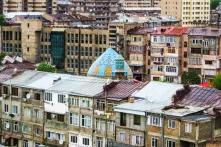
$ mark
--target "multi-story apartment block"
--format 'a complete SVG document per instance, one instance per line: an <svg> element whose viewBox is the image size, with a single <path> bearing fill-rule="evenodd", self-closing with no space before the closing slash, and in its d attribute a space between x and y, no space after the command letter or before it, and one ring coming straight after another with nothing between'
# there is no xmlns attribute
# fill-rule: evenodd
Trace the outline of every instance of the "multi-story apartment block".
<svg viewBox="0 0 221 147"><path fill-rule="evenodd" d="M151 77L151 80L158 80L170 82L174 82L179 83L182 69L181 61L182 57L182 50L184 50L184 48L187 48L187 42L183 42L185 40L183 36L187 33L188 28L178 27L158 27L151 35L151 69L150 73Z"/></svg>
<svg viewBox="0 0 221 147"><path fill-rule="evenodd" d="M188 71L194 70L195 71L201 76L202 80L206 80L210 79L218 73L220 72L220 68L221 68L220 64L221 60L220 49L220 29L212 28L192 28L189 33L188 36L188 53L187 51L188 59L188 66L187 64Z"/></svg>
<svg viewBox="0 0 221 147"><path fill-rule="evenodd" d="M41 12L51 14L55 14L57 10L57 0L37 0L39 1L31 0L3 0L3 5L2 3L3 9L3 13L16 12Z"/></svg>
<svg viewBox="0 0 221 147"><path fill-rule="evenodd" d="M209 24L210 16L210 0L168 0L161 0L160 4L161 10L161 14L163 15L174 16L178 19L181 20L183 26L192 26L203 25L207 25Z"/></svg>
<svg viewBox="0 0 221 147"><path fill-rule="evenodd" d="M159 7L160 1L161 0L145 0L141 1L137 0L122 0L123 8L123 9L127 9L129 8L134 9L138 8L139 9L151 7Z"/></svg>
<svg viewBox="0 0 221 147"><path fill-rule="evenodd" d="M143 99L128 103L126 103L113 107L117 117L116 122L116 144L123 146L147 146L156 147L160 146L171 147L181 147L202 146L206 146L206 144L212 140L216 141L219 137L220 133L220 116L212 114L219 114L218 109L211 110L218 106L217 104L220 100L220 91L211 88L191 87L185 86L182 90L182 85L156 82L150 82L141 90L133 94L134 97ZM158 89L162 90L159 95ZM208 109L210 106L212 109Z"/></svg>
<svg viewBox="0 0 221 147"><path fill-rule="evenodd" d="M141 80L147 79L149 78L150 70L150 41L151 39L150 34L154 31L153 28L142 27L136 28L136 27L128 31L127 40L128 41L127 46L127 56L130 68L131 68L134 75L134 78L143 81Z"/></svg>
<svg viewBox="0 0 221 147"><path fill-rule="evenodd" d="M96 19L96 25L105 26L107 26L109 22L117 17L116 14L118 12L119 8L119 1L117 0L98 0L100 1L92 0L71 0L71 6L70 10L75 13L85 15L83 16L88 16Z"/></svg>

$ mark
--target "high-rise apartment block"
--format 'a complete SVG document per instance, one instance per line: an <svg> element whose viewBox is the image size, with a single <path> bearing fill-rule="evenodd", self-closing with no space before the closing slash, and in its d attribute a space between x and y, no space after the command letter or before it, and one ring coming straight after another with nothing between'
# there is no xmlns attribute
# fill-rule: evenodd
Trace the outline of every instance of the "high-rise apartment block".
<svg viewBox="0 0 221 147"><path fill-rule="evenodd" d="M37 0L39 1L33 0L3 0L2 6L3 8L3 13L14 12L42 12L50 14L55 14L57 9L57 0Z"/></svg>
<svg viewBox="0 0 221 147"><path fill-rule="evenodd" d="M143 1L139 0L122 0L123 6L124 9L131 8L141 8L154 7L158 7L160 2L160 0L141 0Z"/></svg>
<svg viewBox="0 0 221 147"><path fill-rule="evenodd" d="M210 19L210 0L161 0L160 6L161 8L161 14L163 15L174 16L178 19L181 20L183 26L191 26L204 25L208 24L208 23Z"/></svg>

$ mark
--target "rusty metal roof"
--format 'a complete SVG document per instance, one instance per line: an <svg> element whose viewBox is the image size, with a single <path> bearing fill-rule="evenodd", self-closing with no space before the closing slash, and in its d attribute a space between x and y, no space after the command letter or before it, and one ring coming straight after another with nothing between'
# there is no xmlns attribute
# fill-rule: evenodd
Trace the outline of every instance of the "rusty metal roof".
<svg viewBox="0 0 221 147"><path fill-rule="evenodd" d="M214 88L209 88L195 87L191 87L191 91L187 94L181 99L176 102L178 104L192 106L204 107L205 106L217 108L221 108L221 91L218 90Z"/></svg>
<svg viewBox="0 0 221 147"><path fill-rule="evenodd" d="M136 80L122 80L124 81L119 81L117 82L113 85L108 88L106 92L107 96L108 99L119 100L119 101L123 99L128 98L136 91L140 89L145 85L147 84ZM96 96L96 97L100 98L104 98L105 96L105 92L103 91Z"/></svg>

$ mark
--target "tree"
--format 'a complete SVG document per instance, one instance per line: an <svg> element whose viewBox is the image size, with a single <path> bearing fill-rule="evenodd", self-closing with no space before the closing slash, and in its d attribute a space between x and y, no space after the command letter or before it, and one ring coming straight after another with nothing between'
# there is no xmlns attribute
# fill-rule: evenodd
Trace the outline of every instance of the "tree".
<svg viewBox="0 0 221 147"><path fill-rule="evenodd" d="M0 65L2 61L6 55L5 53L0 53Z"/></svg>
<svg viewBox="0 0 221 147"><path fill-rule="evenodd" d="M0 15L0 26L2 26L4 24L5 20L5 16L4 15Z"/></svg>
<svg viewBox="0 0 221 147"><path fill-rule="evenodd" d="M37 71L51 72L53 73L57 71L57 69L53 66L44 62L40 63L37 67Z"/></svg>
<svg viewBox="0 0 221 147"><path fill-rule="evenodd" d="M189 85L200 84L201 80L198 74L194 71L189 71L191 72L184 72L181 77L181 80L182 84Z"/></svg>
<svg viewBox="0 0 221 147"><path fill-rule="evenodd" d="M219 4L221 1L221 0L211 0L210 5L211 9L216 9L216 8Z"/></svg>
<svg viewBox="0 0 221 147"><path fill-rule="evenodd" d="M218 76L217 74L213 80L213 85L216 89L221 90L221 74L218 74Z"/></svg>

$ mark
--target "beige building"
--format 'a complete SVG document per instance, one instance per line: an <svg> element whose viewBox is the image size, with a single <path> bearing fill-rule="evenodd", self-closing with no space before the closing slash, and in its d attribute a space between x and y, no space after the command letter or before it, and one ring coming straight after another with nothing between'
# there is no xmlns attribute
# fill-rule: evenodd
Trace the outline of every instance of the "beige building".
<svg viewBox="0 0 221 147"><path fill-rule="evenodd" d="M161 0L160 6L161 8L161 14L164 15L173 16L182 21L182 25L184 26L188 26L205 25L210 19L210 0L168 0Z"/></svg>
<svg viewBox="0 0 221 147"><path fill-rule="evenodd" d="M141 8L154 7L158 7L160 2L160 0L124 0L122 1L124 9L131 8Z"/></svg>
<svg viewBox="0 0 221 147"><path fill-rule="evenodd" d="M4 0L3 3L3 13L14 12L44 12L50 14L54 14L56 13L57 5L57 0L37 0L39 1L33 0Z"/></svg>

